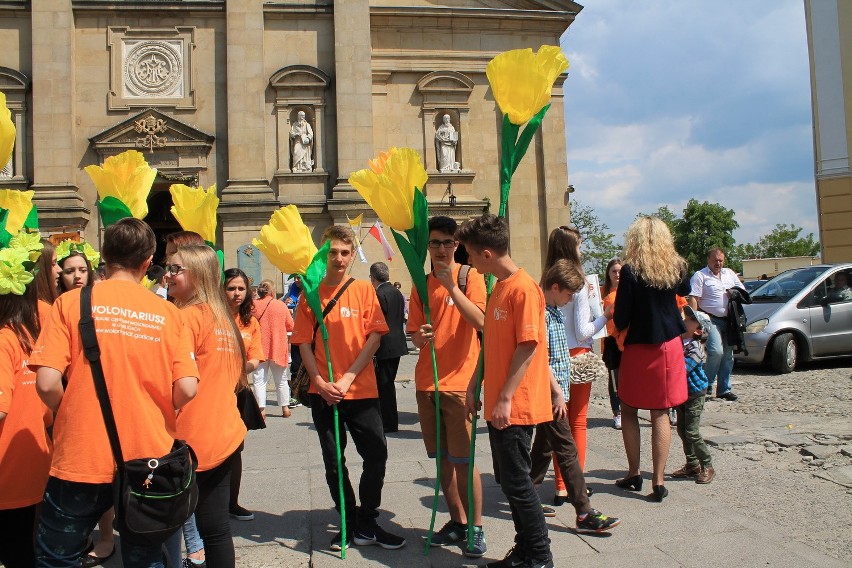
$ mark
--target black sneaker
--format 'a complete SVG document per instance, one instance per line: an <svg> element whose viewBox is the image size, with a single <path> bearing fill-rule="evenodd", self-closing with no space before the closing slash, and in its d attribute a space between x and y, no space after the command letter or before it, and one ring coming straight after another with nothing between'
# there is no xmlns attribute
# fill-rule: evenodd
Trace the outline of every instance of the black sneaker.
<svg viewBox="0 0 852 568"><path fill-rule="evenodd" d="M725 400L731 402L738 400L738 396L733 393L732 391L729 391L725 393L717 396L717 398Z"/></svg>
<svg viewBox="0 0 852 568"><path fill-rule="evenodd" d="M464 541L466 538L466 526L450 519L438 532L434 533L431 542L431 546L440 547L450 545Z"/></svg>
<svg viewBox="0 0 852 568"><path fill-rule="evenodd" d="M487 547L483 530L481 526L474 526L473 528L472 547L469 549L466 541L463 545L464 553L465 557L480 558L487 552Z"/></svg>
<svg viewBox="0 0 852 568"><path fill-rule="evenodd" d="M250 521L254 519L255 515L250 511L241 506L237 505L237 506L229 509L229 513L231 517L241 521Z"/></svg>
<svg viewBox="0 0 852 568"><path fill-rule="evenodd" d="M354 543L359 546L378 545L385 549L398 549L403 547L406 543L404 538L387 532L377 525L358 529L354 532L353 539Z"/></svg>
<svg viewBox="0 0 852 568"><path fill-rule="evenodd" d="M533 561L525 564L525 568L555 568L553 561L537 562Z"/></svg>
<svg viewBox="0 0 852 568"><path fill-rule="evenodd" d="M586 534L604 532L620 524L620 518L608 517L596 510L591 509L584 519L576 518L576 532Z"/></svg>
<svg viewBox="0 0 852 568"><path fill-rule="evenodd" d="M336 551L340 551L342 548L342 533L338 532L332 539L330 545L330 549ZM351 547L352 541L352 533L347 531L348 533L346 543L347 548Z"/></svg>
<svg viewBox="0 0 852 568"><path fill-rule="evenodd" d="M527 564L524 554L519 550L517 546L513 546L502 560L486 564L486 568L518 568L525 567Z"/></svg>
<svg viewBox="0 0 852 568"><path fill-rule="evenodd" d="M551 518L556 516L556 511L554 508L544 505L542 505L542 509L544 517Z"/></svg>

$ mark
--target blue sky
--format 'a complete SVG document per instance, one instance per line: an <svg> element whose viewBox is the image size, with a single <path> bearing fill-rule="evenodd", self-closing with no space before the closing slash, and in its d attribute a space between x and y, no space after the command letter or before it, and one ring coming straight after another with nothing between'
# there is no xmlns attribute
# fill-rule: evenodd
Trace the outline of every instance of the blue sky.
<svg viewBox="0 0 852 568"><path fill-rule="evenodd" d="M721 3L692 0L589 0L561 41L570 63L569 76L564 85L569 181L577 189L572 198L592 207L619 239L637 213L650 213L665 204L679 214L690 197L718 203L735 211L740 227L734 234L738 242L754 242L778 223L794 223L818 235L813 167L813 141L807 44L803 0L755 0Z"/></svg>

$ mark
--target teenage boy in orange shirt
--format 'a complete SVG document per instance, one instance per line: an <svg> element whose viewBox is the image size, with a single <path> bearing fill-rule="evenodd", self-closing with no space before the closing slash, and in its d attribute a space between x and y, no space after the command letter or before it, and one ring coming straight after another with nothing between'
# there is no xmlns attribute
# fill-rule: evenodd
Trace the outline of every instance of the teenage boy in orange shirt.
<svg viewBox="0 0 852 568"><path fill-rule="evenodd" d="M334 382L329 382L327 361L322 339L314 329L317 319L307 305L304 296L299 301L291 343L299 346L303 364L311 379L310 393L312 418L318 434L329 488L337 510L345 507L347 523L346 546L352 541L358 545L379 545L387 549L398 549L405 545L405 539L387 532L377 525L387 459L387 448L379 405L377 384L372 358L379 345L381 336L389 331L375 291L370 282L353 281L343 292L324 320L329 334L329 350L335 375ZM323 242L331 241L326 274L319 287L321 303L324 309L349 279L347 271L354 259L354 234L350 227L334 225L324 231ZM347 429L363 462L363 469L359 485L360 507L356 507L355 495L343 457L344 504L339 503L338 474L335 443L333 408L336 404L339 414L341 452L345 450ZM330 549L341 550L343 535L339 532L332 539Z"/></svg>
<svg viewBox="0 0 852 568"><path fill-rule="evenodd" d="M539 498L530 478L530 453L534 428L538 424L554 420L551 405L544 295L537 282L514 263L508 253L509 231L505 220L489 213L465 223L456 235L468 251L471 264L480 272L493 274L497 280L485 310L484 336L485 394L484 415L488 425L495 476L508 500L515 529L515 545L502 561L486 564L492 568L520 566L532 568L553 568L548 531ZM467 388L466 410L471 415L478 410L475 399L476 379L475 373Z"/></svg>
<svg viewBox="0 0 852 568"><path fill-rule="evenodd" d="M473 545L471 551L464 546L466 557L482 557L487 550L481 520L482 491L479 470L473 467L473 512L467 511L468 478L471 423L465 411L467 384L476 367L480 349L477 333L483 328L486 296L484 278L471 266L463 267L453 260L458 244L455 235L457 224L451 217L437 216L429 220L429 251L434 270L427 277L428 294L432 325L426 324L422 303L416 291L412 289L407 328L412 334L412 343L421 350L415 372L416 396L423 440L429 457L434 458L437 450L435 397L430 342L434 343L439 380L441 416L441 483L451 519L432 537L431 546L445 546L465 541L469 514L473 516Z"/></svg>
<svg viewBox="0 0 852 568"><path fill-rule="evenodd" d="M198 375L191 338L178 309L139 284L151 264L156 246L155 234L143 221L127 217L108 227L104 235L103 253L109 278L97 286L92 295L92 308L105 378L125 461L164 455L171 451L176 430L176 409L180 409L197 395ZM102 514L113 505L112 483L115 473L115 464L94 386L90 364L85 358L79 331L80 309L80 289L68 291L55 302L28 363L36 373L36 387L43 402L56 413L54 425L54 451L49 478L41 508L37 542L37 567L78 566L86 541ZM121 539L122 564L127 567L163 567L161 546L143 546ZM63 387L63 373L68 385Z"/></svg>

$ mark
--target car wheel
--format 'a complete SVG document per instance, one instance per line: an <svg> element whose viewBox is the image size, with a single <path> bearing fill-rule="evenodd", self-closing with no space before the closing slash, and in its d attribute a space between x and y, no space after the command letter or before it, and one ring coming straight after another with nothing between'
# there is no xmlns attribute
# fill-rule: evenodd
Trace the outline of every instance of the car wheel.
<svg viewBox="0 0 852 568"><path fill-rule="evenodd" d="M775 338L773 342L770 357L770 362L772 367L776 372L784 374L792 372L796 365L798 357L798 347L794 335L790 333L784 333Z"/></svg>

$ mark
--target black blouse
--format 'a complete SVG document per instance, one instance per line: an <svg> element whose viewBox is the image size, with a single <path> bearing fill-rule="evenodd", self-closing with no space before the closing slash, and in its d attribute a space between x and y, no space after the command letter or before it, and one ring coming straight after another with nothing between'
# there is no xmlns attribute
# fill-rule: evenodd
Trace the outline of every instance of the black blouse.
<svg viewBox="0 0 852 568"><path fill-rule="evenodd" d="M629 263L622 267L616 297L613 320L617 329L621 330L630 327L624 344L659 344L670 340L686 331L682 318L677 307L676 295L687 296L691 290L688 275L684 276L676 288L661 289L653 288L633 273Z"/></svg>

